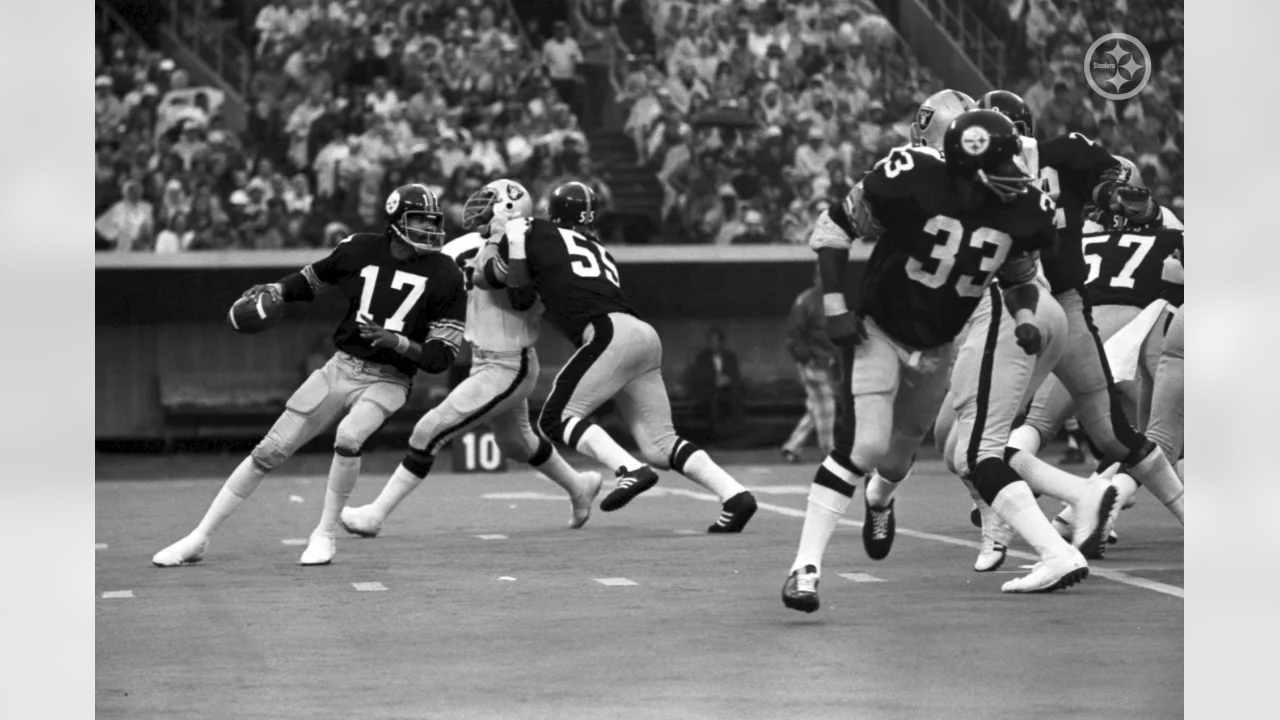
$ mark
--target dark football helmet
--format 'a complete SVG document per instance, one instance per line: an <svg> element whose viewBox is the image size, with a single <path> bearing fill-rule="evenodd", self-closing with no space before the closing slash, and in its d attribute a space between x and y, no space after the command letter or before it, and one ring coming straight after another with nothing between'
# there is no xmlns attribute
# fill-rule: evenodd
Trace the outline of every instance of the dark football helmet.
<svg viewBox="0 0 1280 720"><path fill-rule="evenodd" d="M420 254L441 251L445 241L444 218L437 195L422 184L411 184L398 187L389 194L386 203L387 221L386 232L388 239L405 243Z"/></svg>
<svg viewBox="0 0 1280 720"><path fill-rule="evenodd" d="M571 229L579 227L592 229L596 221L597 203L594 191L582 182L573 181L561 185L554 189L549 197L548 212L549 220L562 228Z"/></svg>
<svg viewBox="0 0 1280 720"><path fill-rule="evenodd" d="M963 113L949 126L944 136L944 158L950 172L957 177L974 180L989 189L1005 202L1027 192L1034 180L1021 170L1016 160L1021 156L1021 140L1011 120L997 111L977 109Z"/></svg>
<svg viewBox="0 0 1280 720"><path fill-rule="evenodd" d="M1023 99L1017 94L1003 90L994 90L986 93L979 98L978 105L979 109L996 110L1010 119L1022 137L1033 137L1034 127L1033 115Z"/></svg>

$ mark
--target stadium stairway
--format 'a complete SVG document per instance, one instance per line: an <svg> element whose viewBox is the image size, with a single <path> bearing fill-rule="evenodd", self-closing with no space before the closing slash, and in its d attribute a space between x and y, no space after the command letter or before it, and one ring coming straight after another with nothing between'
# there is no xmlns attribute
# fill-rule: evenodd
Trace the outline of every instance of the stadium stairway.
<svg viewBox="0 0 1280 720"><path fill-rule="evenodd" d="M614 204L610 215L608 236L615 239L620 231L623 241L629 243L647 243L659 228L659 215L663 196L661 187L652 171L638 165L634 143L628 135L620 131L602 129L587 132L593 164L611 190Z"/></svg>

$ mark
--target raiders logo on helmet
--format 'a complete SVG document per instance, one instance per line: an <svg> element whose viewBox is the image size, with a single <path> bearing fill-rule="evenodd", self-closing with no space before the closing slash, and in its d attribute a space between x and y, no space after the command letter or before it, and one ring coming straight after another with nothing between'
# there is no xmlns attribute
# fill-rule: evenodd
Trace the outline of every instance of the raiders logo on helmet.
<svg viewBox="0 0 1280 720"><path fill-rule="evenodd" d="M518 185L514 183L506 183L506 193L509 199L514 202L520 199L524 193L523 189Z"/></svg>
<svg viewBox="0 0 1280 720"><path fill-rule="evenodd" d="M916 126L922 131L927 129L935 113L935 108L923 104L917 111Z"/></svg>

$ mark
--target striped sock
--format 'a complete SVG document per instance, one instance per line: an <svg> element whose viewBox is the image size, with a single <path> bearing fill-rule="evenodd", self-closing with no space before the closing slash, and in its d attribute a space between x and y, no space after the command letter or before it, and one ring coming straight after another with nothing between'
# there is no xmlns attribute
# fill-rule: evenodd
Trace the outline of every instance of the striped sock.
<svg viewBox="0 0 1280 720"><path fill-rule="evenodd" d="M847 510L856 489L853 483L862 473L847 459L832 453L823 462L816 472L809 494L808 503L799 546L792 570L802 569L807 565L814 565L821 573L822 559L831 536L839 520Z"/></svg>
<svg viewBox="0 0 1280 720"><path fill-rule="evenodd" d="M601 428L587 420L578 420L588 425L582 431L576 443L571 444L566 442L569 446L601 463L610 469L625 468L628 472L638 469L644 465L625 450ZM573 429L565 434L570 435L574 434Z"/></svg>

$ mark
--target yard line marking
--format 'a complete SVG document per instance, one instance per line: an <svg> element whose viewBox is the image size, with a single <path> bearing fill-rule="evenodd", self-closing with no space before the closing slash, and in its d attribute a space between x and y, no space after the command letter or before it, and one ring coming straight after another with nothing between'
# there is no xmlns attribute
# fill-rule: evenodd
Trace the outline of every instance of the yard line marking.
<svg viewBox="0 0 1280 720"><path fill-rule="evenodd" d="M884 582L884 580L865 573L857 572L853 572L851 573L840 573L838 576L855 582Z"/></svg>
<svg viewBox="0 0 1280 720"><path fill-rule="evenodd" d="M484 540L503 540L508 539L508 536L501 534L481 534L475 536L478 538Z"/></svg>
<svg viewBox="0 0 1280 720"><path fill-rule="evenodd" d="M606 586L635 586L639 584L626 578L598 578L594 581Z"/></svg>
<svg viewBox="0 0 1280 720"><path fill-rule="evenodd" d="M133 590L123 590L121 591L107 591L103 593L102 598L105 599L129 599L134 598Z"/></svg>
<svg viewBox="0 0 1280 720"><path fill-rule="evenodd" d="M1112 581L1185 599L1185 589L1176 586L1131 576L1121 571L1102 568L1090 564L1090 574ZM981 550L981 543L932 533L927 533L898 527L895 533L910 537L938 542L977 550ZM785 506L758 501L758 508L791 517L804 519L805 511ZM719 503L719 499L714 495L677 488L668 488L667 493L695 499ZM1039 561L1039 557L1033 554L1009 549L1007 556L1024 560ZM858 528L862 527L864 523L841 518L839 524Z"/></svg>
<svg viewBox="0 0 1280 720"><path fill-rule="evenodd" d="M502 500L562 500L567 499L567 495L563 494L555 494L540 492L500 492L498 493L489 493L481 495L481 499Z"/></svg>
<svg viewBox="0 0 1280 720"><path fill-rule="evenodd" d="M705 533L696 530L690 529L678 529L673 532L679 535L700 535Z"/></svg>
<svg viewBox="0 0 1280 720"><path fill-rule="evenodd" d="M289 546L304 546L308 544L308 538L288 538L281 540L282 544Z"/></svg>
<svg viewBox="0 0 1280 720"><path fill-rule="evenodd" d="M95 550L108 550L108 544L104 543L95 543Z"/></svg>
<svg viewBox="0 0 1280 720"><path fill-rule="evenodd" d="M508 576L501 576L497 579L500 581L514 581L517 579L516 578Z"/></svg>
<svg viewBox="0 0 1280 720"><path fill-rule="evenodd" d="M290 495L288 499L291 502L300 504L305 502L303 497L298 495Z"/></svg>
<svg viewBox="0 0 1280 720"><path fill-rule="evenodd" d="M356 582L351 585L358 591L367 591L371 592L382 591L386 591L387 589L381 582Z"/></svg>
<svg viewBox="0 0 1280 720"><path fill-rule="evenodd" d="M808 495L810 491L809 486L795 485L762 485L760 486L754 486L748 489L753 493L769 495Z"/></svg>

